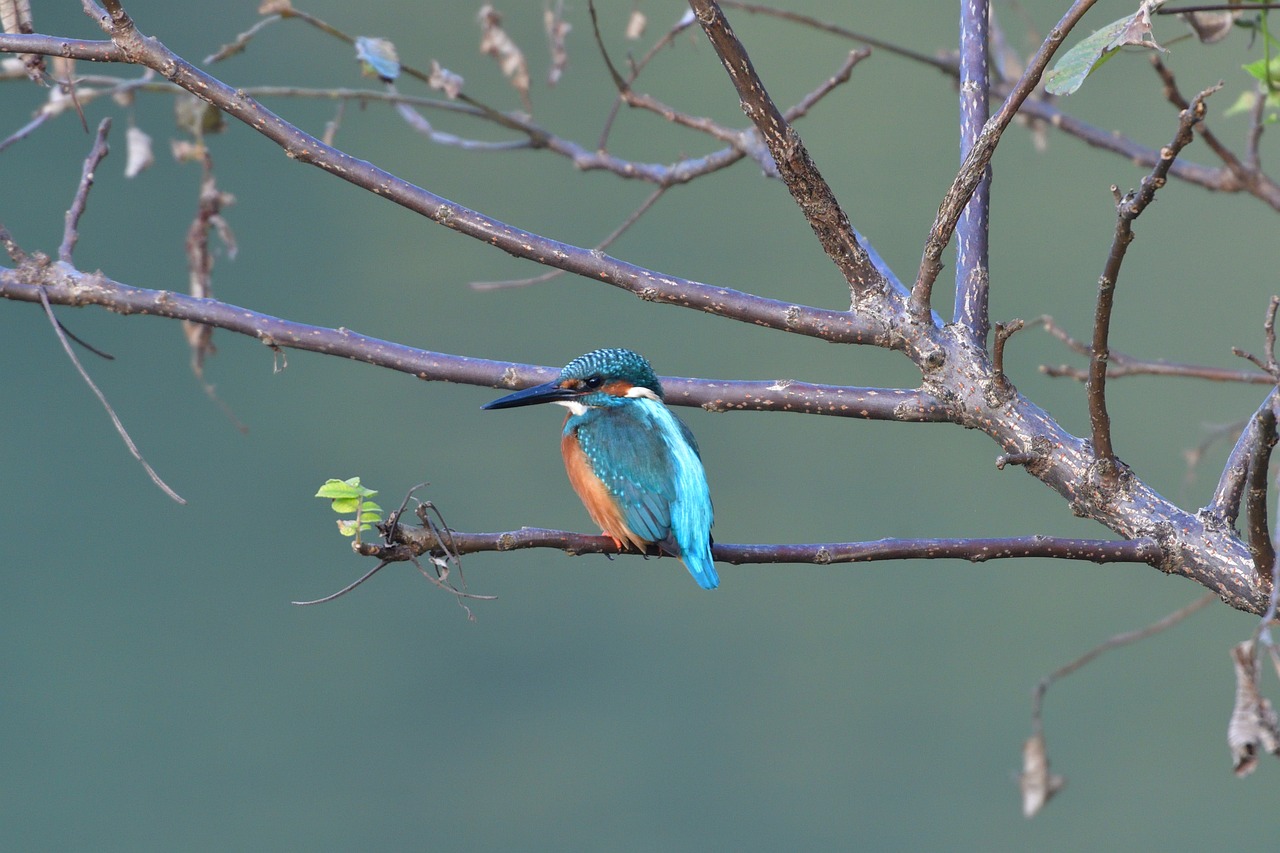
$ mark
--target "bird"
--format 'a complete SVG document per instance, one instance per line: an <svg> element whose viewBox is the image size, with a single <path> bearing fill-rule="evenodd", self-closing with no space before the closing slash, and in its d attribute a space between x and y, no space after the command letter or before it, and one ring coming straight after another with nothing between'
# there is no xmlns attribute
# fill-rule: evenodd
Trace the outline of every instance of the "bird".
<svg viewBox="0 0 1280 853"><path fill-rule="evenodd" d="M691 431L664 403L663 389L648 360L630 349L608 348L591 351L570 361L553 381L507 395L482 406L490 410L554 402L569 409L562 429L561 450L569 481L594 522L622 551L626 545L642 551L654 543L662 552L679 558L702 589L714 589L720 584L711 553L712 502L697 443Z"/></svg>

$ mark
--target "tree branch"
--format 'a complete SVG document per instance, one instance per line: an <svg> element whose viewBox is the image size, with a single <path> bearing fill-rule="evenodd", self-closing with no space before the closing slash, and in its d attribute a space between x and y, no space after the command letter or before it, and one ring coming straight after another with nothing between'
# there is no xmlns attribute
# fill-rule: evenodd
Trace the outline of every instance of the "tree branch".
<svg viewBox="0 0 1280 853"><path fill-rule="evenodd" d="M718 5L712 0L690 0L690 5L721 60L740 97L743 109L767 144L781 176L828 256L834 261L851 287L855 303L867 296L889 297L892 292L888 282L857 240L846 214L809 155L797 132L778 110L755 71L750 59Z"/></svg>
<svg viewBox="0 0 1280 853"><path fill-rule="evenodd" d="M988 304L990 272L988 250L991 170L987 164L982 178L977 185L957 224L957 263L955 287L954 321L968 329L976 343L985 349L989 327ZM960 116L960 153L962 161L968 156L988 118L988 100L990 95L989 64L989 0L964 0L961 5L960 80L959 94Z"/></svg>
<svg viewBox="0 0 1280 853"><path fill-rule="evenodd" d="M24 257L25 263L15 269L0 266L0 298L39 303L45 297L50 303L73 306L98 305L119 314L139 314L187 321L247 335L272 348L290 348L338 356L406 373L427 381L443 381L497 388L520 388L547 381L556 375L557 369L426 351L340 329L327 328L294 322L211 299L202 299L178 293L130 287L97 273L88 274L41 256ZM702 380L670 377L662 379L670 405L700 406L712 411L756 410L816 414L841 417L912 422L939 422L951 419L950 407L926 391L865 388L797 382L790 380L748 381Z"/></svg>
<svg viewBox="0 0 1280 853"><path fill-rule="evenodd" d="M712 549L714 560L735 565L797 563L822 565L908 559L961 559L976 563L997 559L1037 557L1107 563L1120 562L1158 564L1162 558L1159 546L1151 539L1119 541L1030 536L1009 538L895 539L861 542L750 545L715 543ZM610 537L528 527L513 531L490 533L467 533L450 530L447 545L430 529L402 524L390 531L391 544L383 546L366 543L367 555L390 561L402 561L425 554L446 553L460 554L548 547L572 554L619 554L617 543ZM645 555L660 556L657 546L652 546Z"/></svg>
<svg viewBox="0 0 1280 853"><path fill-rule="evenodd" d="M886 321L868 313L838 311L794 304L666 275L595 252L543 237L507 224L429 192L371 164L329 146L287 122L250 97L203 72L167 49L156 39L143 37L131 24L112 29L119 45L108 51L101 43L77 42L37 36L0 35L0 51L49 52L100 61L130 62L151 68L169 80L242 121L283 148L288 156L319 168L426 217L439 224L496 247L512 255L612 285L647 300L694 309L758 325L837 342L892 346Z"/></svg>
<svg viewBox="0 0 1280 853"><path fill-rule="evenodd" d="M1013 120L1021 106L1038 84L1045 68L1074 26L1097 0L1076 0L1045 40L1000 108L986 123L964 160L958 173L942 202L928 237L916 281L912 289L910 307L915 316L924 317L930 309L932 287L941 269L941 256L950 239L960 215L984 175L1004 131Z"/></svg>
<svg viewBox="0 0 1280 853"><path fill-rule="evenodd" d="M1138 190L1120 197L1116 186L1111 187L1117 201L1117 220L1113 240L1104 271L1099 280L1099 291L1096 304L1092 347L1090 351L1089 377L1086 385L1094 450L1104 488L1116 488L1119 475L1111 440L1109 415L1106 408L1105 391L1109 353L1109 333L1115 286L1129 245L1133 239L1132 223L1146 208L1154 198L1156 191L1166 183L1169 167L1182 149L1192 141L1194 126L1202 121L1205 113L1204 98L1221 88L1220 84L1200 92L1190 107L1180 113L1178 130L1170 144L1161 150L1161 158L1148 176L1144 177Z"/></svg>

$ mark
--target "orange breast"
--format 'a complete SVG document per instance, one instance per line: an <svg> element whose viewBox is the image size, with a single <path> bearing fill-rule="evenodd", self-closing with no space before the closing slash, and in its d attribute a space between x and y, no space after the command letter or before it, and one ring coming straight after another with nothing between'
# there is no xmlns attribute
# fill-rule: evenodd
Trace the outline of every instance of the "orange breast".
<svg viewBox="0 0 1280 853"><path fill-rule="evenodd" d="M595 474L575 435L571 432L562 436L561 449L570 483L594 521L606 535L640 550L644 550L647 543L635 535L626 525L615 501L605 485Z"/></svg>

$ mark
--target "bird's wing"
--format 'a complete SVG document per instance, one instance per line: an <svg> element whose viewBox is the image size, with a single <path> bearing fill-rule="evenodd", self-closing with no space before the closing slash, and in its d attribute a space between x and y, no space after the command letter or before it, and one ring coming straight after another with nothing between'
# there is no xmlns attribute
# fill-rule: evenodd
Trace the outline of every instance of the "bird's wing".
<svg viewBox="0 0 1280 853"><path fill-rule="evenodd" d="M639 407L622 406L603 411L578 426L578 440L594 474L616 500L621 517L632 533L646 541L661 543L669 539L671 531L671 505L676 496L674 463L671 450L659 431L660 426Z"/></svg>

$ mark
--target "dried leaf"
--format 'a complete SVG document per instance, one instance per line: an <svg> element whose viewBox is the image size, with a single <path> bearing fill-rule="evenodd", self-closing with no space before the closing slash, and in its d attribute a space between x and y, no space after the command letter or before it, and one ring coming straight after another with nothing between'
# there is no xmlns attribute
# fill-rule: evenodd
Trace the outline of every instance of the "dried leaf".
<svg viewBox="0 0 1280 853"><path fill-rule="evenodd" d="M464 86L464 78L448 69L441 67L434 58L431 62L431 70L428 80L429 87L442 92L451 100L456 99Z"/></svg>
<svg viewBox="0 0 1280 853"><path fill-rule="evenodd" d="M478 13L478 20L482 29L480 48L482 54L494 57L499 63L502 72L518 92L527 108L530 84L527 64L523 54L506 32L501 27L501 15L489 4L485 4Z"/></svg>
<svg viewBox="0 0 1280 853"><path fill-rule="evenodd" d="M183 94L174 99L175 120L178 127L198 139L207 134L218 133L225 129L225 118L221 110L193 95Z"/></svg>
<svg viewBox="0 0 1280 853"><path fill-rule="evenodd" d="M131 125L126 131L127 159L124 173L126 178L131 178L135 177L154 163L154 157L151 137L139 128Z"/></svg>
<svg viewBox="0 0 1280 853"><path fill-rule="evenodd" d="M1144 0L1137 12L1132 15L1113 22L1091 34L1062 55L1051 70L1044 75L1045 91L1055 95L1066 95L1075 92L1089 75L1113 56L1124 46L1136 46L1165 51L1151 36L1151 11L1160 4L1159 0Z"/></svg>
<svg viewBox="0 0 1280 853"><path fill-rule="evenodd" d="M1211 44L1223 40L1231 31L1235 22L1243 12L1237 11L1199 11L1179 14L1179 17L1188 23L1202 43Z"/></svg>
<svg viewBox="0 0 1280 853"><path fill-rule="evenodd" d="M3 32L13 34L25 33L29 34L34 32L30 0L0 0L0 21L3 25Z"/></svg>
<svg viewBox="0 0 1280 853"><path fill-rule="evenodd" d="M1046 748L1042 733L1037 732L1025 742L1023 750L1023 769L1018 778L1022 799L1022 808L1025 817L1030 818L1036 816L1052 797L1065 787L1066 781L1064 777L1050 773Z"/></svg>
<svg viewBox="0 0 1280 853"><path fill-rule="evenodd" d="M0 22L5 33L18 34L31 34L35 32L31 10L30 0L0 0ZM44 76L45 62L43 55L29 54L20 54L19 58L23 68L31 80L41 82Z"/></svg>
<svg viewBox="0 0 1280 853"><path fill-rule="evenodd" d="M1280 720L1268 700L1259 693L1257 688L1258 664L1254 654L1254 642L1248 641L1233 647L1232 654L1237 683L1235 702L1228 727L1228 744L1232 756L1234 773L1238 777L1248 776L1254 770L1260 753L1280 754Z"/></svg>
<svg viewBox="0 0 1280 853"><path fill-rule="evenodd" d="M356 58L361 64L362 73L368 76L376 76L384 82L391 83L400 76L401 66L394 43L386 39L360 36L355 39Z"/></svg>
<svg viewBox="0 0 1280 853"><path fill-rule="evenodd" d="M556 0L554 8L550 6L544 7L544 26L547 34L551 59L551 64L548 74L548 84L554 87L559 80L568 64L568 54L565 45L565 40L572 26L564 20L564 0Z"/></svg>
<svg viewBox="0 0 1280 853"><path fill-rule="evenodd" d="M647 26L647 17L638 9L633 9L627 23L625 34L626 39L633 41L639 40L643 36Z"/></svg>
<svg viewBox="0 0 1280 853"><path fill-rule="evenodd" d="M171 142L171 152L175 161L181 163L185 162L202 161L204 157L204 148L203 143L174 139Z"/></svg>

